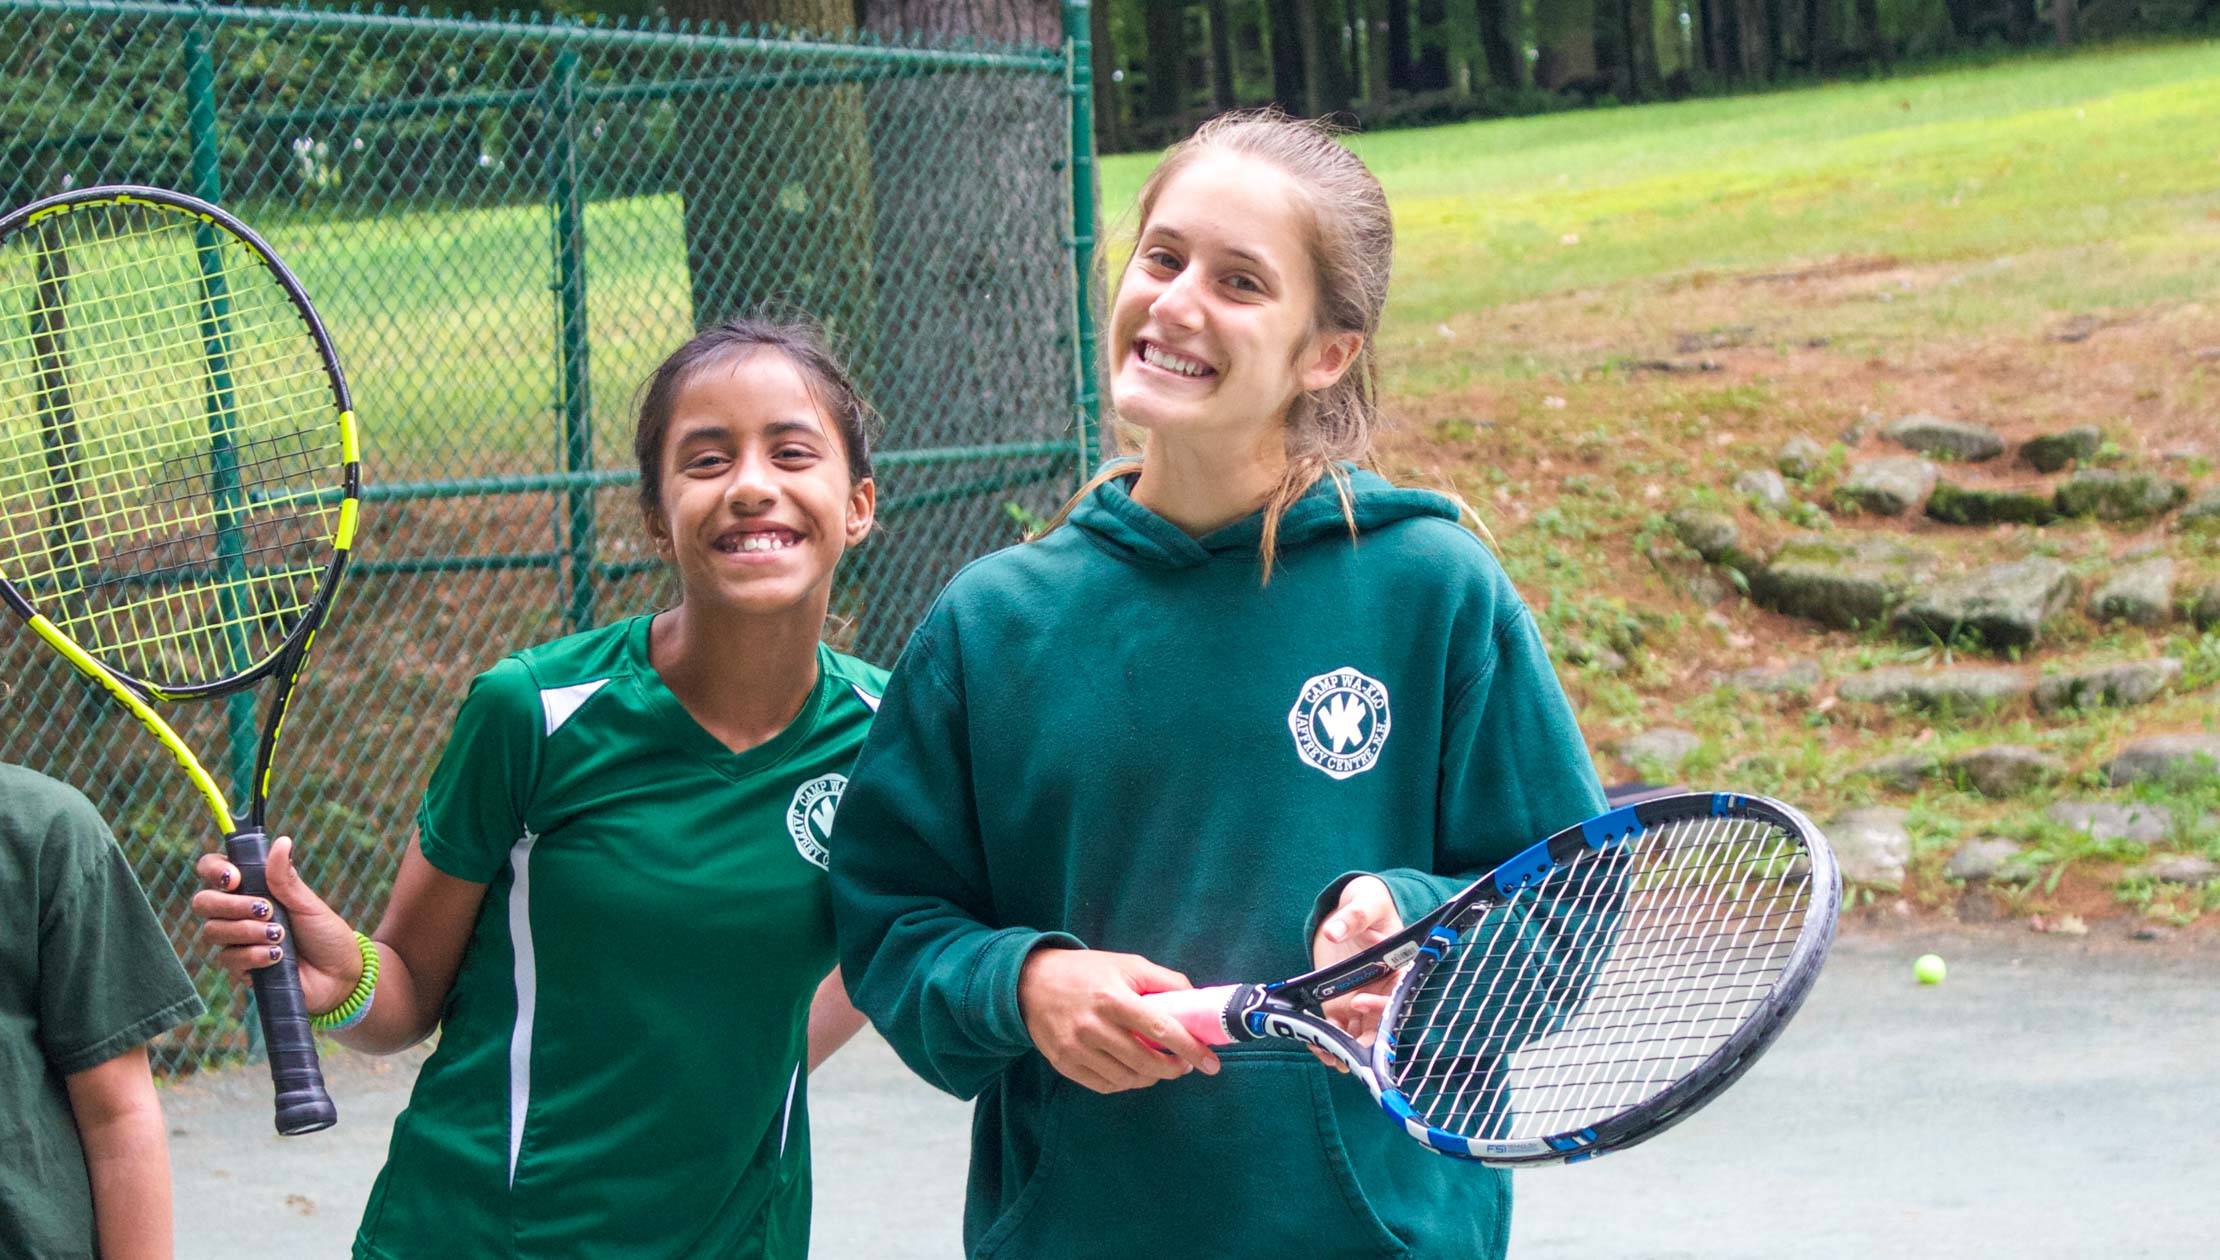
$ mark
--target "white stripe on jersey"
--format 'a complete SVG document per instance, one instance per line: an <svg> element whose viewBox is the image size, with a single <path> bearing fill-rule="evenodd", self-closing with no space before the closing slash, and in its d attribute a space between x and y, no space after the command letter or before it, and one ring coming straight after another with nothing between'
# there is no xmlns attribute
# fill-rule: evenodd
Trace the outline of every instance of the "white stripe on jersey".
<svg viewBox="0 0 2220 1260"><path fill-rule="evenodd" d="M611 680L604 678L590 682L561 687L542 689L540 695L545 717L545 734L551 736L593 695Z"/></svg>
<svg viewBox="0 0 2220 1260"><path fill-rule="evenodd" d="M510 1106L509 1185L513 1188L530 1096L530 1056L536 1001L536 972L529 909L529 853L537 837L527 829L511 851L513 878L507 906L512 945L517 1011L510 1046Z"/></svg>
<svg viewBox="0 0 2220 1260"><path fill-rule="evenodd" d="M853 692L869 710L876 714L880 706L881 697L866 691L860 684L851 684Z"/></svg>

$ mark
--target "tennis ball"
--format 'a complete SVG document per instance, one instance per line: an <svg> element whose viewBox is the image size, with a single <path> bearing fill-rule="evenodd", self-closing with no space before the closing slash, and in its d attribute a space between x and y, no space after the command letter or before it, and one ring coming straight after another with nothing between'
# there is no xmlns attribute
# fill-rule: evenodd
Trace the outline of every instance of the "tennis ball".
<svg viewBox="0 0 2220 1260"><path fill-rule="evenodd" d="M1946 974L1946 966L1944 960L1938 955L1930 953L1917 958L1914 965L1914 974L1919 983L1926 985L1936 985L1942 983Z"/></svg>

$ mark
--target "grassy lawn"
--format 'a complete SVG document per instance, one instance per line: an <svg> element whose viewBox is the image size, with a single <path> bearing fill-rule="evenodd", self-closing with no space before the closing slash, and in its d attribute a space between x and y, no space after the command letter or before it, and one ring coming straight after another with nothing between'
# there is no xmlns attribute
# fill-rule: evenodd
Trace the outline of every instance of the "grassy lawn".
<svg viewBox="0 0 2220 1260"><path fill-rule="evenodd" d="M1674 539L1665 514L1684 506L1726 512L1758 552L1807 527L1884 532L1943 551L1957 568L2041 551L2068 560L2089 590L2131 556L2168 551L2184 591L2220 579L2220 542L2154 527L2078 525L1967 530L1839 512L1831 495L1849 461L1896 453L1873 430L1920 410L1982 422L2015 439L2087 422L2105 430L2106 462L2210 489L2220 457L2220 43L2116 49L1792 92L1381 134L1351 141L1387 187L1399 224L1397 277L1382 342L1396 432L1383 459L1392 475L1457 490L1477 508L1546 630L1606 773L1629 774L1606 750L1620 737L1666 725L1701 740L1677 781L1776 792L1820 815L1873 802L1907 809L1915 841L1907 903L1954 907L1962 891L1940 873L1958 843L1990 833L2021 841L2046 878L1988 896L2008 915L2093 916L2125 909L2168 923L2220 908L2220 895L2122 876L2153 849L2090 839L2042 817L2060 796L2166 804L2177 821L2157 850L2220 856L2220 789L2110 789L2098 767L2138 734L2220 729L2220 632L2100 624L2073 614L2018 664L2032 672L2170 654L2186 666L2172 697L2144 707L2043 719L2024 702L1990 715L1938 715L1836 702L1833 682L1876 665L1969 663L1961 645L1910 642L1880 631L1832 632L1757 608ZM2032 795L1993 801L1940 778L1918 793L1892 792L1855 772L1868 761L1911 750L1949 754L2004 742L2031 745L2067 763L2066 781ZM1756 510L1731 488L1737 472L1768 467L1795 434L1820 442L1827 459L1787 513ZM1758 696L1717 685L1730 670L1813 661L1826 680L1807 696ZM1104 161L1105 209L1129 233L1131 199L1153 158ZM2034 476L2003 462L1944 470L1962 483L2007 485Z"/></svg>

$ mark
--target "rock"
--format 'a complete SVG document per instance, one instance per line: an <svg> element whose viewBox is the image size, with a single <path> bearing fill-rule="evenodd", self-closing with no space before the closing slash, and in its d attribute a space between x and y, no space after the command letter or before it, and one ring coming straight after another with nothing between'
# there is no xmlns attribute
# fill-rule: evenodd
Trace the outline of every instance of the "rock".
<svg viewBox="0 0 2220 1260"><path fill-rule="evenodd" d="M2100 430L2093 426L2079 426L2062 432L2036 437L2022 444L2018 458L2043 473L2057 472L2076 460L2087 460L2101 448L2103 440Z"/></svg>
<svg viewBox="0 0 2220 1260"><path fill-rule="evenodd" d="M1998 880L2002 882L2025 882L2034 876L2032 867L2018 860L2023 852L2022 846L2010 840L1997 837L1982 837L1969 842L1954 853L1945 866L1945 877L1971 883Z"/></svg>
<svg viewBox="0 0 2220 1260"><path fill-rule="evenodd" d="M2148 703L2180 679L2184 670L2182 662L2172 657L2125 663L2044 677L2037 683L2033 697L2036 710L2048 715L2064 709L2105 706L2125 707Z"/></svg>
<svg viewBox="0 0 2220 1260"><path fill-rule="evenodd" d="M1938 759L1932 755L1917 753L1908 753L1883 758L1860 767L1856 772L1896 790L1906 792L1916 792L1939 768Z"/></svg>
<svg viewBox="0 0 2220 1260"><path fill-rule="evenodd" d="M1805 435L1796 435L1787 440L1776 455L1776 468L1786 477L1803 480L1815 473L1826 457L1826 450L1820 443Z"/></svg>
<svg viewBox="0 0 2220 1260"><path fill-rule="evenodd" d="M1823 678L1817 662L1802 660L1778 667L1755 667L1734 672L1723 680L1724 685L1734 690L1764 694L1805 694L1815 689Z"/></svg>
<svg viewBox="0 0 2220 1260"><path fill-rule="evenodd" d="M1971 751L1951 758L1944 764L1947 770L1985 796L1997 798L2014 796L2063 777L2068 768L2057 759L2032 748L2015 745L2000 745Z"/></svg>
<svg viewBox="0 0 2220 1260"><path fill-rule="evenodd" d="M2105 469L2079 470L2057 488L2055 500L2058 511L2067 517L2092 517L2103 520L2125 521L2163 514L2181 503L2187 496L2186 487L2148 473L2128 473Z"/></svg>
<svg viewBox="0 0 2220 1260"><path fill-rule="evenodd" d="M2163 882L2196 885L2206 884L2220 876L2220 865L2204 857L2191 855L2172 855L2151 860L2141 870L2148 878Z"/></svg>
<svg viewBox="0 0 2220 1260"><path fill-rule="evenodd" d="M2161 625L2171 618L2175 567L2172 558L2161 555L2136 562L2121 568L2100 587L2090 601L2089 609L2091 616L2101 621L2116 619L2139 625Z"/></svg>
<svg viewBox="0 0 2220 1260"><path fill-rule="evenodd" d="M1989 667L1962 667L1931 672L1892 666L1862 673L1843 680L1836 693L1843 700L1860 703L1904 704L1924 710L1960 713L1979 712L2001 707L2031 692L2033 681L2021 670Z"/></svg>
<svg viewBox="0 0 2220 1260"><path fill-rule="evenodd" d="M2147 922L2138 925L2129 933L2132 940L2147 942L2162 942L2172 939L2176 934L2175 929Z"/></svg>
<svg viewBox="0 0 2220 1260"><path fill-rule="evenodd" d="M2062 561L2038 555L2017 561L1993 564L1969 574L1935 584L1912 595L1892 616L1899 631L1924 639L1948 641L1961 632L1971 632L1993 650L2026 646L2039 642L2044 624L2071 604L2078 583Z"/></svg>
<svg viewBox="0 0 2220 1260"><path fill-rule="evenodd" d="M2147 781L2157 781L2180 787L2197 786L2220 778L2220 736L2197 734L2178 734L2146 737L2124 747L2106 767L2111 782L2116 785Z"/></svg>
<svg viewBox="0 0 2220 1260"><path fill-rule="evenodd" d="M2175 521L2175 529L2185 532L2220 531L2220 486L2199 495L2184 508Z"/></svg>
<svg viewBox="0 0 2220 1260"><path fill-rule="evenodd" d="M1933 457L1975 462L1991 459L2004 452L2005 444L2000 435L1985 426L1923 414L1912 414L1897 420L1884 431L1884 436L1907 449Z"/></svg>
<svg viewBox="0 0 2220 1260"><path fill-rule="evenodd" d="M2053 822L2085 833L2097 842L2122 840L2151 845L2163 840L2172 827L2172 812L2166 806L2080 801L2061 801L2045 810L2045 817Z"/></svg>
<svg viewBox="0 0 2220 1260"><path fill-rule="evenodd" d="M1686 576L1682 583L1692 597L1707 607L1714 607L1728 599L1733 593L1733 589L1712 570L1706 569Z"/></svg>
<svg viewBox="0 0 2220 1260"><path fill-rule="evenodd" d="M1905 865L1909 859L1911 838L1905 826L1905 811L1887 807L1867 807L1841 813L1823 829L1834 849L1845 883L1896 891L1903 887Z"/></svg>
<svg viewBox="0 0 2220 1260"><path fill-rule="evenodd" d="M1750 596L1762 606L1844 630L1880 622L1915 586L1928 580L1934 568L1934 558L1887 537L1869 537L1838 540L1822 534L1802 534L1782 546L1768 562L1750 575Z"/></svg>
<svg viewBox="0 0 2220 1260"><path fill-rule="evenodd" d="M2200 630L2210 630L2220 626L2220 582L2216 582L2203 589L2192 606L2191 617Z"/></svg>
<svg viewBox="0 0 2220 1260"><path fill-rule="evenodd" d="M1739 531L1734 521L1724 514L1694 509L1681 509L1670 513L1668 520L1678 538L1708 562L1717 563L1734 550L1739 542Z"/></svg>
<svg viewBox="0 0 2220 1260"><path fill-rule="evenodd" d="M1583 638L1571 637L1565 641L1563 657L1570 664L1592 667L1607 673L1617 673L1626 669L1629 663L1623 655L1606 646L1597 645Z"/></svg>
<svg viewBox="0 0 2220 1260"><path fill-rule="evenodd" d="M1781 474L1770 469L1752 469L1739 474L1733 484L1734 490L1765 510L1778 514L1787 511L1794 501Z"/></svg>
<svg viewBox="0 0 2220 1260"><path fill-rule="evenodd" d="M1849 477L1839 493L1866 511L1881 515L1900 515L1918 505L1932 489L1937 477L1935 466L1927 460L1914 457L1890 457L1859 462L1852 466Z"/></svg>
<svg viewBox="0 0 2220 1260"><path fill-rule="evenodd" d="M1956 525L2024 524L2042 526L2059 520L2053 495L2043 492L1962 488L1946 482L1938 482L1925 504L1925 514L1932 519Z"/></svg>
<svg viewBox="0 0 2220 1260"><path fill-rule="evenodd" d="M1655 728L1624 739L1615 746L1614 752L1623 761L1639 770L1659 770L1670 774L1701 746L1701 739L1689 731L1670 728Z"/></svg>

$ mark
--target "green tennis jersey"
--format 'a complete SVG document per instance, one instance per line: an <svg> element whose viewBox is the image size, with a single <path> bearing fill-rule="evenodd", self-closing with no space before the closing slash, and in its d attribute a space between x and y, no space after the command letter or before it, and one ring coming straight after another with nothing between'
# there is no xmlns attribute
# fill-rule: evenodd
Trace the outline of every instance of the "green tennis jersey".
<svg viewBox="0 0 2220 1260"><path fill-rule="evenodd" d="M790 726L768 743L736 755L701 728L650 667L646 616L516 653L475 680L418 814L422 852L441 871L488 886L473 934L442 1014L441 1037L396 1128L355 1244L357 1260L415 1260L426 1257L803 1257L811 1212L806 1111L806 1018L814 987L835 963L825 870L830 824L884 685L884 671L821 647L819 682Z"/></svg>

